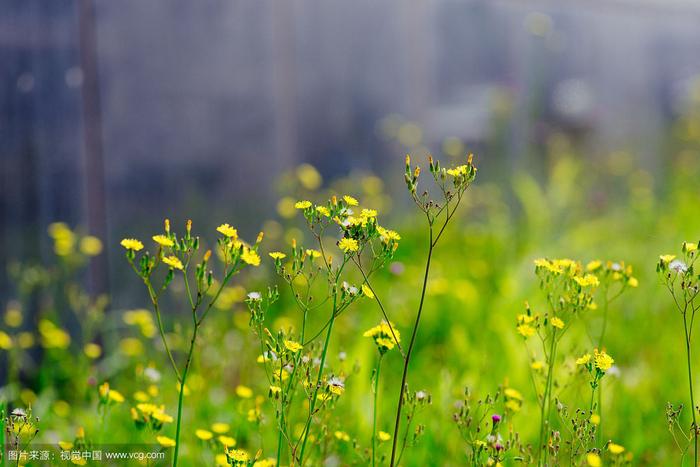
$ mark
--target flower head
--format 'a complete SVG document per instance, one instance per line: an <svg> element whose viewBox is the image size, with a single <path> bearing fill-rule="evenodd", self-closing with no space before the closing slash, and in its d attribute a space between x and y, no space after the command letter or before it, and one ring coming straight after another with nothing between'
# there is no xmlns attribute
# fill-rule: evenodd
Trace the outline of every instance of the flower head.
<svg viewBox="0 0 700 467"><path fill-rule="evenodd" d="M594 351L594 359L595 367L600 370L604 372L610 369L614 363L614 359L603 350L599 352L597 348Z"/></svg>
<svg viewBox="0 0 700 467"><path fill-rule="evenodd" d="M163 263L167 264L169 266L174 269L182 270L185 268L184 267L180 259L175 256L171 255L172 256L167 256L162 258Z"/></svg>
<svg viewBox="0 0 700 467"><path fill-rule="evenodd" d="M338 247L345 253L358 251L359 247L357 240L350 238L342 238L338 243Z"/></svg>
<svg viewBox="0 0 700 467"><path fill-rule="evenodd" d="M257 252L251 249L246 247L241 255L241 259L247 264L254 266L259 266L261 260Z"/></svg>
<svg viewBox="0 0 700 467"><path fill-rule="evenodd" d="M300 200L302 201L297 201L294 206L297 209L306 209L312 206L312 204L310 201L306 200Z"/></svg>
<svg viewBox="0 0 700 467"><path fill-rule="evenodd" d="M155 242L162 246L167 247L172 247L174 246L174 242L168 237L164 235L154 235L152 238Z"/></svg>
<svg viewBox="0 0 700 467"><path fill-rule="evenodd" d="M125 238L120 242L121 246L128 250L134 251L138 251L142 249L143 248L143 244L138 240L131 238Z"/></svg>
<svg viewBox="0 0 700 467"><path fill-rule="evenodd" d="M284 342L284 346L290 351L294 353L298 352L303 349L303 346L299 343L295 341L289 340L285 340Z"/></svg>
<svg viewBox="0 0 700 467"><path fill-rule="evenodd" d="M359 203L358 200L353 197L348 195L344 195L343 198L344 201L350 206L358 206Z"/></svg>
<svg viewBox="0 0 700 467"><path fill-rule="evenodd" d="M235 239L239 238L238 237L237 229L234 228L227 223L226 223L219 225L216 230L220 233L224 235L229 238Z"/></svg>
<svg viewBox="0 0 700 467"><path fill-rule="evenodd" d="M384 353L389 350L393 349L400 341L400 334L398 330L394 328L393 324L382 321L380 324L364 332L362 336L373 338L375 343L379 349L380 353Z"/></svg>

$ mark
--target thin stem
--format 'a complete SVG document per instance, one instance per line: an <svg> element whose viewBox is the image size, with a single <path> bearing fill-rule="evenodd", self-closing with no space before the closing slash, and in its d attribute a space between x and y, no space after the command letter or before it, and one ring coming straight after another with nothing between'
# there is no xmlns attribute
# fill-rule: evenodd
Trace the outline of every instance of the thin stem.
<svg viewBox="0 0 700 467"><path fill-rule="evenodd" d="M690 336L687 323L686 315L684 312L683 316L686 344L687 364L689 383L689 387L691 406L693 424L692 429L694 444L694 465L698 466L698 443L697 430L698 430L696 418L696 409L694 401L693 384L691 365L691 345Z"/></svg>
<svg viewBox="0 0 700 467"><path fill-rule="evenodd" d="M402 408L404 403L404 394L408 370L413 348L415 341L420 320L422 313L427 286L433 249L435 246L433 240L433 227L431 222L429 234L429 246L424 275L421 296L414 326L404 362L403 371L394 430L390 467L395 466L397 443L397 439L399 435Z"/></svg>
<svg viewBox="0 0 700 467"><path fill-rule="evenodd" d="M179 383L181 380L181 375L168 344L165 334L161 316L157 294L155 292L149 279L143 279L147 287L156 316L160 336L166 352L177 379Z"/></svg>
<svg viewBox="0 0 700 467"><path fill-rule="evenodd" d="M174 456L173 461L173 467L177 467L180 443L179 439L180 437L182 413L186 379L192 360L199 325L195 323L187 359L180 382L177 415Z"/></svg>
<svg viewBox="0 0 700 467"><path fill-rule="evenodd" d="M553 371L556 348L556 329L554 329L552 336L552 340L548 357L548 371L540 414L540 428L538 452L539 456L541 466L543 457L546 464L547 450L545 447L543 456L543 443L545 443L545 435L550 417L551 401L551 388L553 377Z"/></svg>
<svg viewBox="0 0 700 467"><path fill-rule="evenodd" d="M376 439L377 416L378 408L378 397L379 389L380 373L381 365L383 354L380 353L377 365L374 381L374 396L373 419L372 446L372 467L375 467Z"/></svg>
<svg viewBox="0 0 700 467"><path fill-rule="evenodd" d="M310 402L309 413L304 430L304 431L299 459L300 466L303 466L303 460L311 422L314 414L315 405L320 387L328 349L334 322L336 317L337 295L337 291L334 287L333 294L333 304L331 318L329 322L328 329L321 357L321 360L316 385Z"/></svg>

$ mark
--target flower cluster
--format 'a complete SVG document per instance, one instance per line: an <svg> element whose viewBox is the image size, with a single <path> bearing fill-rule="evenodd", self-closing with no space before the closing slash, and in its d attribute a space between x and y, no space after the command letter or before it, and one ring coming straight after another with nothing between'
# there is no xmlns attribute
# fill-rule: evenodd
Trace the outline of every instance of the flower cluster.
<svg viewBox="0 0 700 467"><path fill-rule="evenodd" d="M373 327L363 333L363 337L369 337L373 339L380 353L383 354L392 349L400 342L400 334L393 324L383 321L378 325Z"/></svg>

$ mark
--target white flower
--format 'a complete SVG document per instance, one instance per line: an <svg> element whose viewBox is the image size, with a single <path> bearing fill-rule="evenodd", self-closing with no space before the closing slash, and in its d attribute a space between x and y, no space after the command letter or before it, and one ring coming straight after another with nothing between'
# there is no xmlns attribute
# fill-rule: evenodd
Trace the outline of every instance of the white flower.
<svg viewBox="0 0 700 467"><path fill-rule="evenodd" d="M148 367L144 370L144 374L148 380L155 383L159 382L161 378L161 375L159 371L152 367Z"/></svg>
<svg viewBox="0 0 700 467"><path fill-rule="evenodd" d="M262 297L260 293L255 291L247 294L248 299L252 301L258 301L262 299Z"/></svg>
<svg viewBox="0 0 700 467"><path fill-rule="evenodd" d="M676 259L672 261L669 265L669 269L673 270L677 273L684 273L686 272L688 268L686 264L682 261Z"/></svg>

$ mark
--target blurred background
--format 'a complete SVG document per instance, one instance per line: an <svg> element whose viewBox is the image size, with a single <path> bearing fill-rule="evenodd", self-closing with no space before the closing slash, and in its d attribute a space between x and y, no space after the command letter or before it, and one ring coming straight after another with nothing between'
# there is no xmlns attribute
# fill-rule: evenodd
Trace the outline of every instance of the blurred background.
<svg viewBox="0 0 700 467"><path fill-rule="evenodd" d="M257 229L278 201L272 184L282 172L308 161L329 179L357 171L375 172L390 186L400 186L399 166L405 152L460 155L473 150L482 165L481 179L503 183L523 167L537 172L545 162L537 150L554 134L564 134L581 148L581 157L594 163L619 150L629 152L638 166L655 173L670 157L664 145L670 124L688 110L693 94L700 99L699 6L696 2L621 1L366 1L344 2L312 0L275 1L139 2L6 0L3 4L0 31L0 172L0 260L40 256L46 248L41 239L47 225L56 220L82 225L110 245L140 224L154 225L164 216L197 218L203 207L220 212L250 233ZM110 254L93 267L94 287L101 291L118 288ZM7 292L7 276L2 276L2 291ZM241 195L255 201L240 203Z"/></svg>

